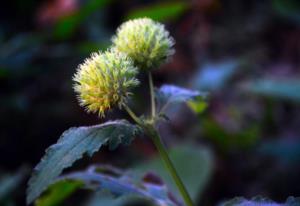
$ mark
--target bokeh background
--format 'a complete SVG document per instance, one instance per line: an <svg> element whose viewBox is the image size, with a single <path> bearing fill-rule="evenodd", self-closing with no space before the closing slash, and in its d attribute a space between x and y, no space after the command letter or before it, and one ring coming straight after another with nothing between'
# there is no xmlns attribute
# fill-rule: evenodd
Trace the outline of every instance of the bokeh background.
<svg viewBox="0 0 300 206"><path fill-rule="evenodd" d="M191 153L187 157L194 167L186 168L184 159L180 159L183 168L193 170L186 172L188 187L196 188L195 194L199 205L215 205L226 199L241 195L248 198L258 195L265 196L277 201L283 201L289 196L300 196L300 32L300 2L296 0L221 0L152 1L148 0L119 1L115 0L13 0L1 2L0 15L0 184L0 205L25 205L26 182L32 169L39 161L47 147L55 142L63 131L73 126L92 125L106 121L94 115L88 114L79 106L72 88L72 77L78 65L93 52L107 49L111 43L111 37L122 22L129 19L146 16L164 23L176 42L176 53L172 61L153 73L156 86L169 83L209 92L207 105L201 103L194 105L192 110L186 106L177 106L169 110L171 121L159 126L167 147L175 148L179 145L185 145ZM96 154L91 160L87 158L77 163L72 169L84 168L91 163L107 163L123 168L135 167L156 156L154 146L145 138L139 138L129 147L122 147L113 152L106 149ZM141 87L137 90L131 105L138 114L149 113L149 103L147 78L141 74ZM76 197L61 205L84 205L85 192L81 192ZM123 111L113 110L105 119L128 118Z"/></svg>

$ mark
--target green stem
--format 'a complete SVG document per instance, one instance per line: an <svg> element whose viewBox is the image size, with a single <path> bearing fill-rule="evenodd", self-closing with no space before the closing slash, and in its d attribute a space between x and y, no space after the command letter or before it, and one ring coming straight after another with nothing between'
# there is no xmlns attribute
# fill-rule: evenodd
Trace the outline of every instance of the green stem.
<svg viewBox="0 0 300 206"><path fill-rule="evenodd" d="M140 118L136 116L134 112L126 105L123 105L125 109L127 112L136 123L141 126L142 124L143 126L143 123Z"/></svg>
<svg viewBox="0 0 300 206"><path fill-rule="evenodd" d="M193 206L193 204L192 200L187 191L172 162L169 157L167 152L162 142L159 134L155 128L155 117L156 115L155 100L153 82L151 73L149 71L148 75L149 79L149 84L151 99L151 109L152 117L150 122L145 122L135 115L135 114L127 105L123 105L125 109L132 118L144 131L152 140L160 155L163 161L166 168L172 177L186 205L187 206Z"/></svg>
<svg viewBox="0 0 300 206"><path fill-rule="evenodd" d="M155 98L154 91L153 81L152 77L151 72L148 72L149 84L150 91L151 101L151 108L152 118L153 120L156 114Z"/></svg>
<svg viewBox="0 0 300 206"><path fill-rule="evenodd" d="M151 138L161 157L163 161L165 166L172 177L178 189L181 194L186 205L187 206L193 206L193 204L192 200L187 191L172 162L169 157L165 148L161 141L160 135L159 134L153 125L155 123L148 124L144 122L138 117L135 114L127 105L124 105L124 108L137 124L143 128L145 133Z"/></svg>
<svg viewBox="0 0 300 206"><path fill-rule="evenodd" d="M193 206L193 203L191 197L190 197L186 188L183 183L174 166L168 155L168 154L164 146L161 141L161 139L158 133L154 128L152 125L151 127L147 127L147 131L148 135L152 138L153 142L157 149L163 161L165 166L172 177L178 189L181 194L186 205L187 206Z"/></svg>

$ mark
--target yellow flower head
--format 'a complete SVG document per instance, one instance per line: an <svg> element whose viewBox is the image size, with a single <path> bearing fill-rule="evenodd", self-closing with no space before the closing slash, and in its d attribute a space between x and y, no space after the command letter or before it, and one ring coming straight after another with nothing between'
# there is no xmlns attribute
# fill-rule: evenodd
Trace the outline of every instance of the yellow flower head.
<svg viewBox="0 0 300 206"><path fill-rule="evenodd" d="M103 53L93 53L90 58L87 58L83 64L79 65L76 73L72 79L75 81L74 88L77 93L80 105L86 107L88 112L98 113L99 115L103 117L106 110L108 110L115 106L119 106L120 109L126 103L128 98L131 94L130 89L138 85L139 81L135 77L138 71L136 67L134 67L131 59L125 54L112 49Z"/></svg>
<svg viewBox="0 0 300 206"><path fill-rule="evenodd" d="M163 63L165 63L174 52L173 45L174 45L174 41L172 37L170 37L169 32L165 29L164 25L154 21L148 18L139 18L141 19L130 20L124 23L118 28L116 36L113 37L112 40L116 49L120 51L128 54L133 60L136 66L141 69L148 71L159 67Z"/></svg>

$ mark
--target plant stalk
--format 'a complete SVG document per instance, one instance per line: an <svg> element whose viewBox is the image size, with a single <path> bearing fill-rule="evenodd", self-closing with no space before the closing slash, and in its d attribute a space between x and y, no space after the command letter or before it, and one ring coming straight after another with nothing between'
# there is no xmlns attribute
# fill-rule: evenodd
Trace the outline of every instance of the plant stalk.
<svg viewBox="0 0 300 206"><path fill-rule="evenodd" d="M164 145L161 141L160 135L159 134L153 125L155 123L148 124L144 122L138 117L135 114L129 107L125 105L125 109L128 113L138 125L142 127L144 131L152 140L159 153L161 158L163 161L166 168L172 177L184 201L186 205L187 206L193 206L193 203L191 198L188 193L186 188L183 183L174 166L170 158L169 157Z"/></svg>
<svg viewBox="0 0 300 206"><path fill-rule="evenodd" d="M156 109L155 100L154 89L152 76L151 72L148 72L149 84L150 93L151 99L151 108L152 118L153 120L156 114Z"/></svg>
<svg viewBox="0 0 300 206"><path fill-rule="evenodd" d="M145 128L146 132L151 138L160 155L160 156L163 161L165 166L172 177L184 201L186 205L187 206L193 206L193 203L191 198L179 175L178 174L165 148L165 147L162 142L160 136L154 127L151 125L152 126L147 126L147 128Z"/></svg>
<svg viewBox="0 0 300 206"><path fill-rule="evenodd" d="M186 205L187 206L193 206L193 203L191 198L186 188L183 183L166 151L165 147L162 142L159 134L154 125L155 125L156 110L155 105L154 87L151 73L149 71L148 75L149 79L149 84L151 99L151 113L152 113L150 122L145 122L140 118L126 105L124 105L124 107L128 113L132 118L139 126L143 128L144 132L151 138L163 161L166 168L170 174L174 181Z"/></svg>

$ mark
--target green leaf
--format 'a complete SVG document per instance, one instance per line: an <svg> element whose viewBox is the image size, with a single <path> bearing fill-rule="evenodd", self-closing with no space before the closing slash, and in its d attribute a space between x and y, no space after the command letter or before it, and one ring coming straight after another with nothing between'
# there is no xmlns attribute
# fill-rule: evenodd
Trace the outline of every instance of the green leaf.
<svg viewBox="0 0 300 206"><path fill-rule="evenodd" d="M132 178L125 173L121 174L109 174L115 172L110 170L108 174L100 172L98 167L92 166L85 171L72 173L62 176L59 180L74 180L83 182L87 188L93 189L97 191L103 192L108 191L113 195L113 199L127 196L136 197L142 198L146 200L149 200L154 203L158 206L174 206L177 204L171 200L168 194L168 191L164 184L156 184L143 181L137 184L133 183ZM112 201L112 197L106 200L108 201Z"/></svg>
<svg viewBox="0 0 300 206"><path fill-rule="evenodd" d="M72 181L60 181L50 186L47 193L38 199L37 200L35 203L36 206L56 206L63 202L63 201L71 195L78 189L84 185L80 182Z"/></svg>
<svg viewBox="0 0 300 206"><path fill-rule="evenodd" d="M127 16L125 18L126 20L138 18L147 17L157 21L163 21L176 18L177 17L184 13L188 8L188 4L185 2L171 2L167 3L160 3L141 8L135 9L129 12Z"/></svg>
<svg viewBox="0 0 300 206"><path fill-rule="evenodd" d="M156 90L156 98L158 106L160 113L163 113L171 104L180 103L186 102L191 100L195 100L199 101L205 99L208 95L205 93L193 90L189 90L184 88L172 85L164 85L157 89Z"/></svg>
<svg viewBox="0 0 300 206"><path fill-rule="evenodd" d="M90 157L95 152L99 150L102 145L109 143L113 138L113 149L119 144L124 143L128 144L134 137L137 131L137 127L128 123L127 121L121 120L116 120L99 125L87 127L72 128L64 132L56 144L53 145L48 148L45 155L35 169L28 183L27 198L27 203L31 203L35 199L59 176L64 169L70 167L78 159L82 158L83 154L88 154ZM114 141L117 139L117 143Z"/></svg>
<svg viewBox="0 0 300 206"><path fill-rule="evenodd" d="M237 197L229 201L220 204L220 206L260 206L300 206L300 198L289 197L286 201L285 203L277 203L267 198L262 197L258 196L259 197L255 197L250 200L248 200L242 197Z"/></svg>
<svg viewBox="0 0 300 206"><path fill-rule="evenodd" d="M284 99L293 101L298 102L300 102L300 79L289 79L281 80L265 79L261 79L263 80L259 80L251 82L245 85L245 89L250 92L256 94L266 96L271 96L269 97Z"/></svg>
<svg viewBox="0 0 300 206"><path fill-rule="evenodd" d="M213 162L211 153L205 148L192 146L194 145L182 145L171 149L169 152L170 157L182 180L193 200L196 200L203 191L211 176L213 168ZM133 172L137 178L141 178L145 172L152 171L160 176L166 184L170 190L177 197L181 197L174 182L170 175L163 164L160 158L156 157L148 162L143 163L133 168Z"/></svg>

